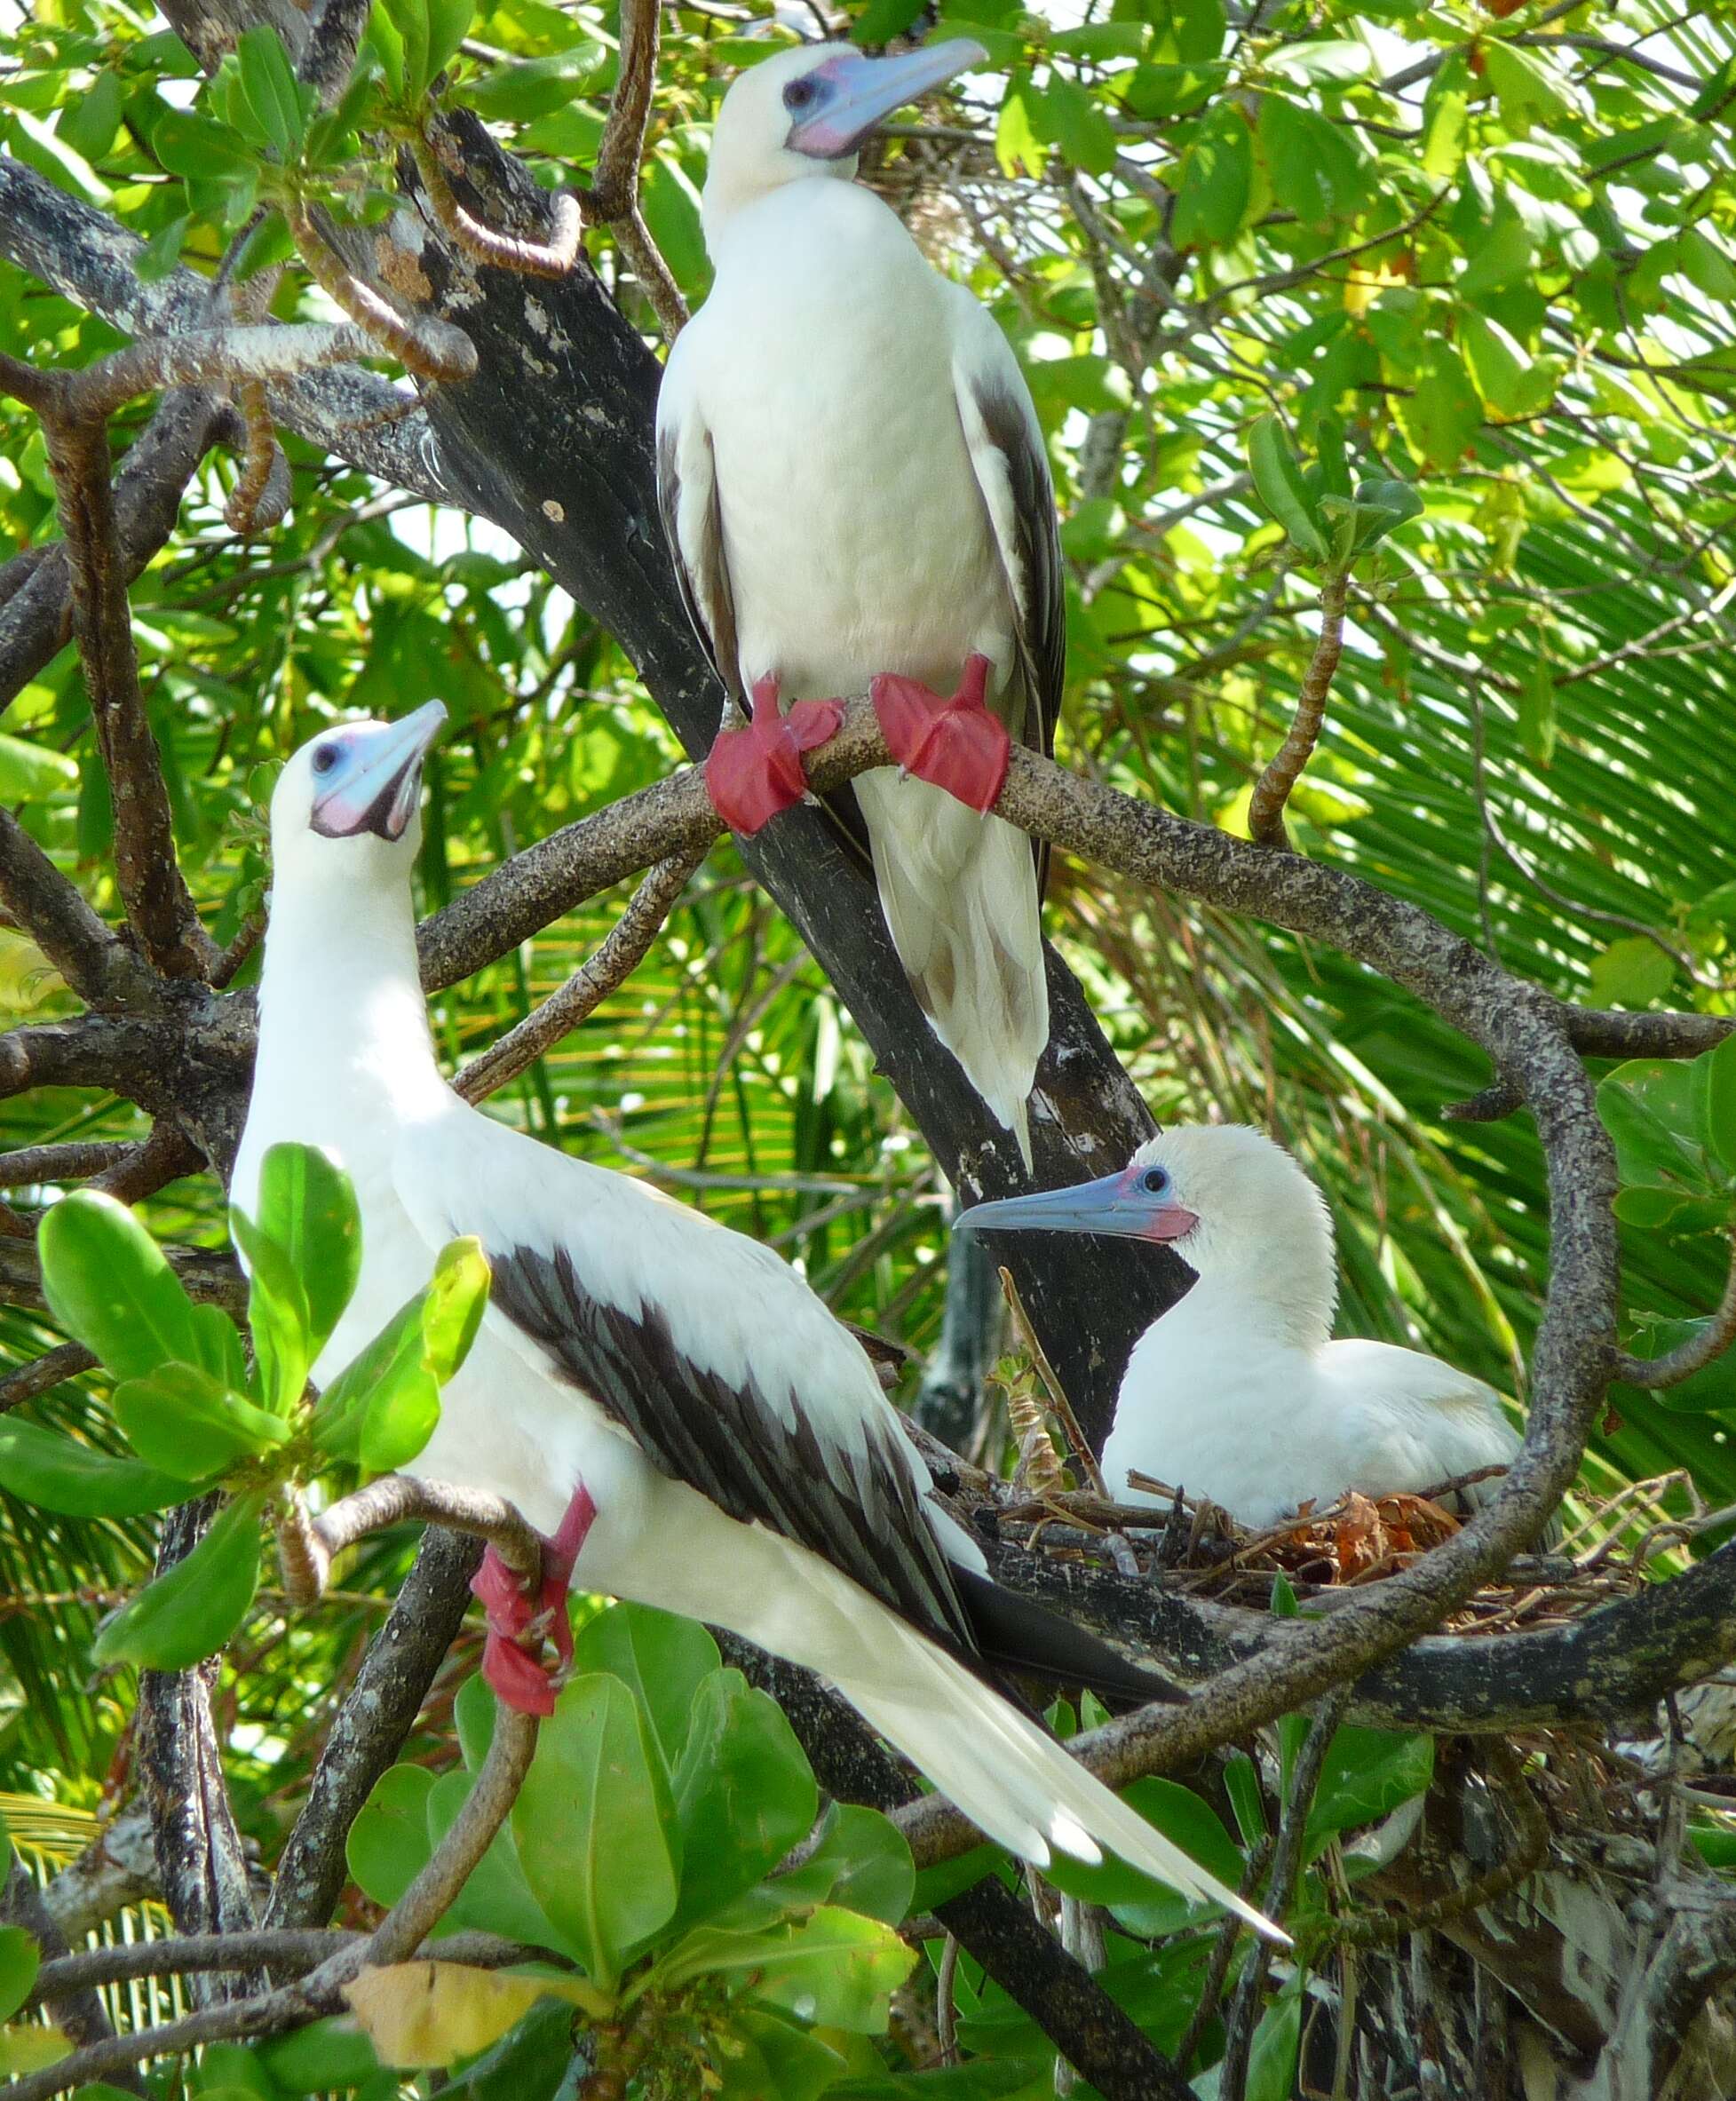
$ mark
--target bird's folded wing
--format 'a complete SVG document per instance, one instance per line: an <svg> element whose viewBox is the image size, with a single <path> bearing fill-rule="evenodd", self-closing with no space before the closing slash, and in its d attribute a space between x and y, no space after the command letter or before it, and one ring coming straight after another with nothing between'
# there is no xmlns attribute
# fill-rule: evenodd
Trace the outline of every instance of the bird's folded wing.
<svg viewBox="0 0 1736 2101"><path fill-rule="evenodd" d="M400 1199L432 1247L459 1233L479 1236L493 1271L488 1326L548 1376L581 1390L669 1477L686 1482L739 1521L760 1524L821 1556L921 1629L958 1652L974 1653L968 1621L928 1501L932 1484L860 1346L776 1254L628 1179L587 1167L469 1113L442 1127L440 1142L403 1146L393 1173Z"/></svg>
<svg viewBox="0 0 1736 2101"><path fill-rule="evenodd" d="M738 650L736 616L726 560L711 440L678 343L670 356L660 392L657 415L657 488L660 514L683 601L696 634L719 678L738 704L743 702Z"/></svg>
<svg viewBox="0 0 1736 2101"><path fill-rule="evenodd" d="M954 380L961 424L1012 597L1018 641L1028 700L1022 739L1035 751L1050 753L1064 687L1066 641L1065 583L1054 493L1042 432L1025 379L1011 348L990 314L964 289L955 286Z"/></svg>

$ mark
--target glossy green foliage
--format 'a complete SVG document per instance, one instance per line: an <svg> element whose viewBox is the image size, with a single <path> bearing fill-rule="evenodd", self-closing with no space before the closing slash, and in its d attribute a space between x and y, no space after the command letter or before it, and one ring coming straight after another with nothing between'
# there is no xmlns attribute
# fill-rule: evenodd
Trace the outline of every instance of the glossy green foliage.
<svg viewBox="0 0 1736 2101"><path fill-rule="evenodd" d="M1290 718L1330 564L1354 559L1346 643L1319 749L1288 812L1296 845L1406 896L1550 990L1596 1004L1730 1011L1736 981L1736 686L1729 522L1736 500L1732 28L1640 0L1605 19L1405 4L1227 11L1220 0L1147 0L1063 12L945 0L929 34L977 36L987 65L865 164L939 263L988 304L1029 372L1063 510L1070 655L1062 755L1112 785L1232 831ZM438 909L513 849L670 771L678 753L614 641L487 526L414 505L289 437L295 504L273 535L238 541L220 523L232 464L214 455L192 483L177 535L133 586L134 629L188 884L219 940L258 911L271 766L336 712L447 697L455 728L430 767L420 897ZM1273 1126L1328 1190L1339 1234L1343 1331L1422 1345L1517 1396L1548 1271L1545 1184L1529 1120L1450 1123L1440 1107L1487 1084L1486 1063L1409 997L1320 947L1058 866L1047 923L1160 1117L1249 1119ZM646 966L489 1108L548 1142L638 1172L780 1248L839 1311L925 1351L939 1326L945 1235L923 1149L810 958L725 848L695 879ZM472 109L551 186L589 179L616 68L611 6L380 4L350 91L314 115L258 33L208 83L172 34L109 0L46 0L19 28L0 87L4 149L137 237L147 284L210 272L250 211L299 190L346 224L388 208L397 143L429 91ZM0 1779L94 1796L129 1717L128 1700L82 1673L97 1595L133 1590L151 1566L152 1514L202 1483L131 1455L102 1381L71 1383L0 1420L0 1585L40 1607L0 1618L8 1696ZM105 1284L50 1326L8 1307L0 1331L19 1360L109 1313L123 1381L191 1364L336 1469L399 1463L427 1434L445 1326L420 1297L333 1388L308 1429L297 1384L330 1315L318 1267L257 1264L262 1378L250 1386L230 1322L208 1306L165 1357L151 1336L189 1318L141 1254L118 1311ZM759 1850L725 1851L717 1902L795 1819L783 1745L723 1726L745 1697L684 1632L630 1637L606 1613L579 1670L628 1687L602 1714L668 1791L644 1813L662 1895L591 1907L599 1963L648 1961L610 1946L678 1882L668 1933L711 1901L681 1820L760 1819ZM1724 1287L1731 1165L1710 1081L1676 1068L1606 1078L1602 1100L1622 1167L1623 1346L1661 1352L1706 1316ZM12 701L0 744L0 797L111 920L113 816L77 669L65 651ZM645 220L690 301L709 283L697 210L709 124L727 80L789 25L670 9L641 188ZM269 1854L313 1751L299 1724L351 1668L378 1613L343 1598L246 1659L230 1760L245 1825ZM1594 1487L1685 1466L1714 1505L1736 1502L1726 1371L1662 1393L1628 1391L1594 1438ZM946 2092L885 2045L878 2070L759 2000L735 2014L726 2095ZM603 897L435 1003L438 1045L449 1068L510 1027L596 949L619 907ZM1204 1925L1154 1885L1119 1895L1107 1977L1153 2035L1178 2042L1198 1995ZM959 1963L960 2092L1051 2091L1053 2052L966 1959ZM1345 1846L1425 1771L1423 1750L1342 1734L1309 1844ZM44 362L88 363L117 340L60 295L0 263L0 349ZM1278 1822L1272 1775L1233 1757L1221 1798L1169 1796L1158 1820L1224 1866ZM461 2075L476 2101L555 2094L570 2062L571 2007L550 2001ZM33 419L0 403L0 560L53 534L52 496ZM250 2052L278 2093L369 2090L367 2047L339 2025ZM0 1102L5 1143L142 1135L124 1106L64 1090ZM211 1460L265 1479L287 1447L201 1385L181 1398ZM52 1021L75 1003L44 955L0 929L0 1010ZM247 242L236 274L285 261L277 318L325 316L272 210ZM226 1236L216 1193L189 1181L153 1204L153 1233L214 1249ZM1256 2091L1290 2090L1303 2000L1274 1996L1255 2044ZM467 1897L498 1920L544 1917L521 1871L493 1857ZM469 1782L444 1772L395 1783L424 1846ZM359 1553L346 1598L389 1593L408 1549L387 1539ZM913 0L868 0L852 29L875 43L918 23ZM653 333L636 281L597 229L590 243L633 321ZM702 1684L718 1754L681 1770ZM922 1907L997 1858L924 1874ZM445 1741L431 1731L406 1756L438 1766ZM890 1900L813 1896L880 1918Z"/></svg>
<svg viewBox="0 0 1736 2101"><path fill-rule="evenodd" d="M416 1456L438 1423L440 1388L461 1367L481 1320L488 1289L488 1267L474 1241L455 1241L440 1254L430 1284L311 1401L307 1373L342 1319L359 1277L362 1252L359 1211L348 1177L317 1149L285 1144L270 1149L261 1165L257 1222L234 1209L229 1224L250 1273L247 1321L255 1365L247 1370L236 1329L215 1305L195 1305L160 1249L132 1214L110 1198L78 1192L46 1210L37 1236L46 1298L67 1332L91 1350L114 1380L113 1421L137 1456L128 1459L27 1421L0 1421L0 1487L23 1501L67 1516L118 1518L160 1510L222 1486L231 1497L190 1550L101 1628L95 1661L172 1669L201 1661L226 1645L250 1608L258 1579L261 1519L270 1502L339 1459L384 1472Z"/></svg>
<svg viewBox="0 0 1736 2101"><path fill-rule="evenodd" d="M889 1996L915 1959L896 1933L915 1883L908 1848L886 1820L865 1809L834 1809L802 1866L781 1875L774 1870L813 1827L819 1796L808 1764L775 1703L719 1665L715 1644L701 1627L637 1606L614 1604L595 1613L580 1627L575 1673L560 1694L510 1818L441 1928L480 1927L577 1962L592 1988L592 2011L654 2001L684 2032L707 2034L709 2061L727 2064L741 2040L836 2079L847 2062L808 2033L815 2027L866 2034L884 2030ZM361 1889L381 1904L400 1896L461 1809L486 1756L493 1725L492 1697L477 1677L461 1693L456 1717L464 1767L437 1779L420 1766L397 1765L378 1781L349 1835L349 1866ZM541 2060L543 2034L536 2016L464 2076L490 2081Z"/></svg>

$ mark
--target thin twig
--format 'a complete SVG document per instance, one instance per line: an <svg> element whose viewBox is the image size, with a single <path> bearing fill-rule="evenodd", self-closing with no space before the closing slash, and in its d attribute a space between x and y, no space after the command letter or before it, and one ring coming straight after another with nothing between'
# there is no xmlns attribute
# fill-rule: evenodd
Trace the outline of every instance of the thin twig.
<svg viewBox="0 0 1736 2101"><path fill-rule="evenodd" d="M1250 837L1261 846L1283 848L1288 845L1283 820L1285 807L1314 749L1324 722L1325 706L1342 653L1344 607L1349 581L1347 570L1341 570L1328 576L1320 592L1321 622L1312 660L1299 692L1294 721L1280 750L1268 764L1254 789L1248 806L1248 825Z"/></svg>
<svg viewBox="0 0 1736 2101"><path fill-rule="evenodd" d="M131 1141L86 1140L28 1146L0 1155L0 1188L10 1189L30 1185L82 1181L108 1169L131 1156L136 1148Z"/></svg>
<svg viewBox="0 0 1736 2101"><path fill-rule="evenodd" d="M60 1993L141 1978L270 1968L289 1976L311 1972L329 1957L367 1939L366 1934L338 1929L263 1929L250 1932L185 1936L115 1944L68 1954L43 1965L27 2005L51 2000ZM444 1937L415 1953L480 1968L495 1968L531 1960L547 1961L547 1954L490 1933L472 1931Z"/></svg>
<svg viewBox="0 0 1736 2101"><path fill-rule="evenodd" d="M59 1345L0 1378L0 1415L35 1399L67 1380L94 1368L98 1360L92 1353L79 1344L69 1343Z"/></svg>
<svg viewBox="0 0 1736 2101"><path fill-rule="evenodd" d="M99 1010L153 1008L158 1003L158 982L150 966L111 930L10 811L0 809L0 902L14 922L35 940L50 963L87 1004Z"/></svg>
<svg viewBox="0 0 1736 2101"><path fill-rule="evenodd" d="M1655 1358L1641 1359L1619 1351L1613 1353L1613 1376L1616 1379L1655 1392L1679 1385L1711 1364L1736 1342L1736 1234L1733 1231L1732 1261L1719 1305L1699 1333L1689 1337L1674 1349Z"/></svg>
<svg viewBox="0 0 1736 2101"><path fill-rule="evenodd" d="M321 1588L333 1558L366 1534L412 1519L425 1520L488 1541L515 1573L529 1578L541 1569L543 1548L539 1535L510 1503L498 1497L443 1483L420 1480L403 1475L387 1475L332 1505L311 1526L312 1558ZM292 1588L286 1570L285 1590Z"/></svg>
<svg viewBox="0 0 1736 2101"><path fill-rule="evenodd" d="M1239 1915L1227 1912L1219 1926L1194 2011L1173 2057L1184 2075L1209 2023L1216 2014L1242 1926ZM1250 1849L1237 1893L1252 1903L1272 1858L1273 1842L1269 1833L1261 1835Z"/></svg>
<svg viewBox="0 0 1736 2101"><path fill-rule="evenodd" d="M225 519L237 535L246 536L268 530L281 523L288 510L290 489L289 463L274 432L263 380L256 377L238 382L234 397L242 416L246 436L242 472L225 506Z"/></svg>
<svg viewBox="0 0 1736 2101"><path fill-rule="evenodd" d="M618 77L589 188L580 195L584 219L607 227L649 299L666 341L672 344L688 318L686 304L643 219L639 202L639 174L656 75L661 0L623 0L620 11L620 59Z"/></svg>
<svg viewBox="0 0 1736 2101"><path fill-rule="evenodd" d="M583 218L577 198L570 192L556 192L548 200L553 221L546 242L533 241L492 228L467 210L457 199L434 143L420 131L410 137L410 150L424 194L439 224L464 255L480 264L520 274L555 278L569 274L577 259L583 238Z"/></svg>
<svg viewBox="0 0 1736 2101"><path fill-rule="evenodd" d="M173 979L206 978L218 952L201 923L177 859L170 804L159 752L143 699L115 514L106 420L45 415L42 425L70 565L75 639L113 805L115 876L129 919L153 968Z"/></svg>
<svg viewBox="0 0 1736 2101"><path fill-rule="evenodd" d="M583 1023L603 999L618 987L644 960L687 883L709 850L701 846L679 852L654 865L594 955L584 962L560 989L459 1072L453 1084L467 1101L477 1102L497 1091Z"/></svg>
<svg viewBox="0 0 1736 2101"><path fill-rule="evenodd" d="M371 340L367 355L383 347L415 377L431 381L461 382L473 377L478 367L474 345L462 330L433 316L410 316L402 313L349 269L306 207L294 203L285 207L285 217L303 261L326 294Z"/></svg>

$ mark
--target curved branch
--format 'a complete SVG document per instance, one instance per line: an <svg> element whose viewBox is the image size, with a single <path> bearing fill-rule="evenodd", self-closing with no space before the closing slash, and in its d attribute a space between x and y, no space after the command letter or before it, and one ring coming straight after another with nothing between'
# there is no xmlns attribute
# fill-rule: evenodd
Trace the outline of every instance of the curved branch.
<svg viewBox="0 0 1736 2101"><path fill-rule="evenodd" d="M1657 1392L1680 1384L1707 1368L1736 1343L1736 1236L1732 1236L1732 1261L1719 1305L1701 1328L1674 1349L1656 1358L1642 1359L1618 1351L1613 1357L1613 1377L1622 1382Z"/></svg>
<svg viewBox="0 0 1736 2101"><path fill-rule="evenodd" d="M1313 752L1324 724L1326 704L1342 654L1344 619L1349 577L1347 570L1328 576L1320 592L1321 625L1311 661L1299 691L1293 723L1282 744L1255 784L1247 814L1249 836L1260 846L1282 849L1288 847L1283 821L1285 808Z"/></svg>

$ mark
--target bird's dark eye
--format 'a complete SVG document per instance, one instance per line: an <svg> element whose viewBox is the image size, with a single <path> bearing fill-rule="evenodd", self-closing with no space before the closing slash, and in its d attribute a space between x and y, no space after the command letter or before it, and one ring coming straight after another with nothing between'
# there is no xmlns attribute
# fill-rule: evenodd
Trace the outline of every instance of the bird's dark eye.
<svg viewBox="0 0 1736 2101"><path fill-rule="evenodd" d="M1169 1192L1171 1183L1171 1177L1168 1169L1161 1167L1153 1167L1146 1169L1142 1177L1141 1185L1145 1193L1153 1196L1161 1196Z"/></svg>
<svg viewBox="0 0 1736 2101"><path fill-rule="evenodd" d="M801 78L789 83L783 91L782 99L786 108L795 112L807 107L815 100L818 91L817 84L810 78Z"/></svg>
<svg viewBox="0 0 1736 2101"><path fill-rule="evenodd" d="M312 767L316 774L329 773L338 762L339 753L337 745L325 745L316 749L312 760Z"/></svg>

